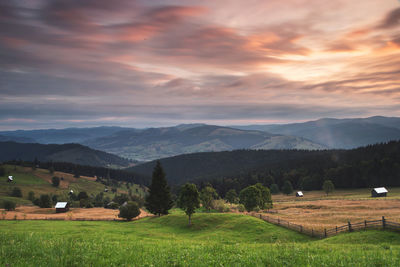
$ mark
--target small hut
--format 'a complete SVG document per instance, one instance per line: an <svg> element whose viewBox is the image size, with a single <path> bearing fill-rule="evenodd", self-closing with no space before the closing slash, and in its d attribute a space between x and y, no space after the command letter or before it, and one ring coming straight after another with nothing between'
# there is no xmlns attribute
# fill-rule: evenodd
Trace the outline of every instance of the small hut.
<svg viewBox="0 0 400 267"><path fill-rule="evenodd" d="M69 209L69 203L67 202L57 202L55 206L56 212L56 213L67 212Z"/></svg>
<svg viewBox="0 0 400 267"><path fill-rule="evenodd" d="M303 191L297 191L296 193L296 197L303 197L304 196L302 192Z"/></svg>
<svg viewBox="0 0 400 267"><path fill-rule="evenodd" d="M69 193L69 195L71 195L75 192L71 189Z"/></svg>
<svg viewBox="0 0 400 267"><path fill-rule="evenodd" d="M388 192L386 188L384 187L380 187L378 188L374 188L371 192L371 196L374 197L386 197Z"/></svg>
<svg viewBox="0 0 400 267"><path fill-rule="evenodd" d="M106 188L105 187L104 192L108 192L108 188Z"/></svg>
<svg viewBox="0 0 400 267"><path fill-rule="evenodd" d="M13 182L13 176L8 176L8 182Z"/></svg>

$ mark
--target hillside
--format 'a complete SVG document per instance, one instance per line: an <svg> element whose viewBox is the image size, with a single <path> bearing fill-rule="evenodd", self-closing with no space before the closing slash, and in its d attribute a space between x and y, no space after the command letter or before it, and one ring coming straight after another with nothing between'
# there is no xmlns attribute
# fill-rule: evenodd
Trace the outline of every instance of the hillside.
<svg viewBox="0 0 400 267"><path fill-rule="evenodd" d="M32 202L28 198L28 192L32 190L37 198L42 194L49 194L63 196L67 195L71 188L75 192L85 191L90 195L95 195L104 191L105 185L96 181L95 177L83 176L75 179L74 174L56 171L51 175L48 170L39 168L35 170L29 167L5 165L6 175L0 177L0 205L1 207L4 200L11 200L15 202L19 205L32 205ZM129 191L124 183L120 183L113 186L117 188L117 193L126 193ZM22 198L10 196L10 193L14 187L19 187L22 192ZM62 177L59 188L52 186L51 179L53 176ZM144 196L144 191L139 185L133 184L131 187L135 193ZM104 192L104 196L112 199L115 194L110 191L108 192ZM14 181L11 183L7 182L7 176L10 175L14 177Z"/></svg>
<svg viewBox="0 0 400 267"><path fill-rule="evenodd" d="M260 182L268 186L276 182L280 187L285 180L289 180L295 188L306 190L316 190L320 189L324 180L331 179L337 188L353 188L379 186L400 186L400 180L400 142L391 142L386 144L379 144L351 150L322 150L316 151L294 150L240 150L228 152L219 152L197 153L161 159L160 161L164 168L169 182L176 185L189 181L206 182L211 182L220 194L224 195L227 190L233 188L239 191L246 186ZM149 176L155 164L154 161L129 168L129 170Z"/></svg>
<svg viewBox="0 0 400 267"><path fill-rule="evenodd" d="M323 119L301 123L278 125L259 125L237 126L232 126L235 128L249 130L256 130L265 131L276 134L289 135L305 138L314 142L325 146L329 148L340 149L345 149L354 148L367 145L394 140L400 140L400 118L375 116L377 117L349 119Z"/></svg>
<svg viewBox="0 0 400 267"><path fill-rule="evenodd" d="M253 131L241 130L225 127L199 124L201 125L182 125L174 127L160 128L153 128L141 130L130 129L117 132L109 136L90 140L84 143L85 145L119 155L128 158L136 159L140 161L145 161L182 154L212 151L228 151L238 149L321 149L325 147L299 137L285 136L258 131Z"/></svg>
<svg viewBox="0 0 400 267"><path fill-rule="evenodd" d="M118 156L101 151L95 150L85 146L77 144L73 144L55 145L57 144L48 145L29 143L0 142L0 162L3 161L15 160L32 161L36 160L43 161L66 162L83 165L110 167L127 167L132 163L128 160Z"/></svg>
<svg viewBox="0 0 400 267"><path fill-rule="evenodd" d="M303 235L265 222L253 217L236 214L193 214L193 227L187 227L187 217L181 213L155 218L146 218L131 223L84 221L20 221L16 223L12 221L0 221L0 243L4 249L0 250L0 265L69 266L93 265L98 266L238 266L374 266L378 265L387 266L397 266L399 261L399 234L385 231L370 231L345 234L323 240L315 240Z"/></svg>

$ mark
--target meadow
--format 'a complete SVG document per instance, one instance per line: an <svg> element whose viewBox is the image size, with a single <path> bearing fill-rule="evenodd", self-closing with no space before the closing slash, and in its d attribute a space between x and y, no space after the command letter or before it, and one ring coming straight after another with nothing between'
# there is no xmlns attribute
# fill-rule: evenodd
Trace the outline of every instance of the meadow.
<svg viewBox="0 0 400 267"><path fill-rule="evenodd" d="M179 211L171 215L147 218L132 222L68 221L0 221L0 266L7 266L397 266L400 261L400 234L386 231L371 231L348 233L322 240L318 240L265 222L253 217L237 214L195 213L192 227L187 227L187 217Z"/></svg>

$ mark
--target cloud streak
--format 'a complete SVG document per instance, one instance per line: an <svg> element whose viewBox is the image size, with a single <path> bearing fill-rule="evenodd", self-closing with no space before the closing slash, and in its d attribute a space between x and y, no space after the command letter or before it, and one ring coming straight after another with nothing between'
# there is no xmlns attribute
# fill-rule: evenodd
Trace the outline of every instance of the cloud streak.
<svg viewBox="0 0 400 267"><path fill-rule="evenodd" d="M397 2L372 0L362 6L352 1L338 0L333 13L331 1L311 0L269 1L253 0L246 5L241 1L204 1L200 3L188 0L179 2L174 1L40 0L25 2L0 2L0 118L4 129L27 128L41 125L50 127L97 125L115 123L135 127L197 121L227 124L270 121L281 122L314 119L322 117L346 117L378 115L400 116L400 81L399 77L400 35L400 8ZM354 15L354 8L361 10Z"/></svg>

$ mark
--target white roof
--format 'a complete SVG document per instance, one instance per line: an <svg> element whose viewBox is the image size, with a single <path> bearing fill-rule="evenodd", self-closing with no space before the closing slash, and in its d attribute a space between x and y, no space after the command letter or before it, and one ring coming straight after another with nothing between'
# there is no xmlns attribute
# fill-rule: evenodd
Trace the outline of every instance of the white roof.
<svg viewBox="0 0 400 267"><path fill-rule="evenodd" d="M374 188L374 191L379 194L382 193L388 193L387 189L384 187L380 187L378 188Z"/></svg>
<svg viewBox="0 0 400 267"><path fill-rule="evenodd" d="M57 202L55 206L55 208L66 208L66 207L68 203L69 202Z"/></svg>
<svg viewBox="0 0 400 267"><path fill-rule="evenodd" d="M297 194L303 196L303 195L302 191L298 191Z"/></svg>
<svg viewBox="0 0 400 267"><path fill-rule="evenodd" d="M10 180L13 180L13 176L8 176L9 181Z"/></svg>

